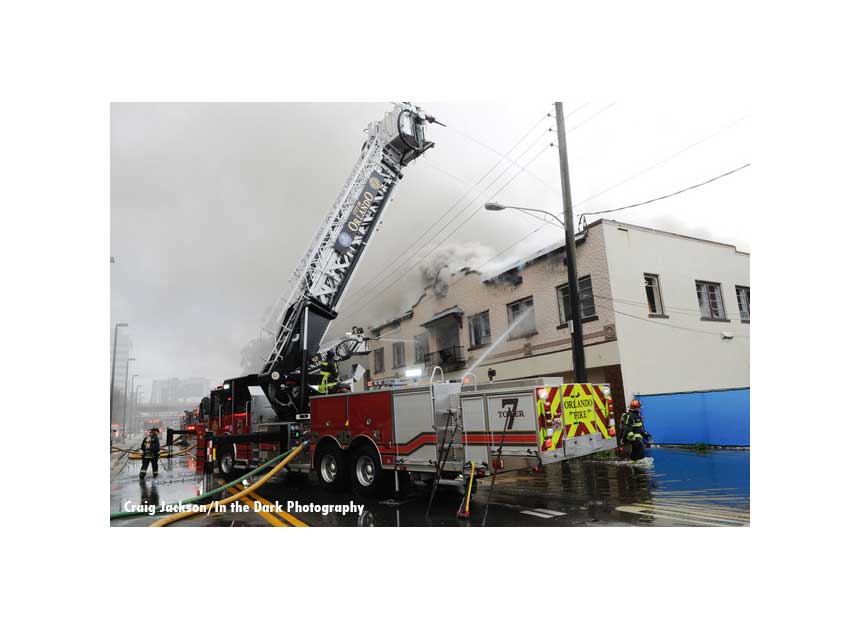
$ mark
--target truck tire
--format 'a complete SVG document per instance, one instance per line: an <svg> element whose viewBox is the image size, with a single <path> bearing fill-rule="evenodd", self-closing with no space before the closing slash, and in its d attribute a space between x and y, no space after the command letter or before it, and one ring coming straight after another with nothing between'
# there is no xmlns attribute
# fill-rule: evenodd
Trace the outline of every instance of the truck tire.
<svg viewBox="0 0 860 630"><path fill-rule="evenodd" d="M330 491L337 491L342 490L348 477L346 469L346 458L341 448L329 443L324 445L318 449L317 456L317 472L321 483L324 489Z"/></svg>
<svg viewBox="0 0 860 630"><path fill-rule="evenodd" d="M229 478L236 474L234 450L232 444L225 444L220 446L219 444L217 462L220 475L225 478Z"/></svg>
<svg viewBox="0 0 860 630"><path fill-rule="evenodd" d="M376 450L366 443L353 450L350 460L350 468L354 490L360 495L369 496L377 493L382 486L383 472Z"/></svg>

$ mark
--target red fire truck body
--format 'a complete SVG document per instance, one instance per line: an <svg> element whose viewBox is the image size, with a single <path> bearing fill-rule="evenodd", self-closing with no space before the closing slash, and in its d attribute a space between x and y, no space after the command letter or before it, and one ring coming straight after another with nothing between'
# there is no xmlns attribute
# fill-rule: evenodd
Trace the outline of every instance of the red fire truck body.
<svg viewBox="0 0 860 630"><path fill-rule="evenodd" d="M230 436L229 444L215 438L216 448L200 439L200 461L214 461L222 474L229 474L235 469L250 469L309 437L310 449L290 465L290 471L317 472L323 486L336 490L350 485L360 493L380 488L384 471L397 471L428 480L436 476L454 483L464 480L464 473L474 462L479 476L561 461L617 447L608 385L564 384L558 377L469 385L458 383L439 383L384 390L316 396L310 400L310 422L286 424L268 420L266 397L234 381L224 391L223 401L231 404L226 414L223 405L207 426L213 436ZM277 439L265 442L266 429L277 426Z"/></svg>

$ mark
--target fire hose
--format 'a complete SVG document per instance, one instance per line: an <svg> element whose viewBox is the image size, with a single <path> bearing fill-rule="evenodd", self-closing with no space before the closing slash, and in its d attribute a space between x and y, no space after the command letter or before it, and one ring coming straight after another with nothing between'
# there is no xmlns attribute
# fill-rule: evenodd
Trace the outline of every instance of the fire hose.
<svg viewBox="0 0 860 630"><path fill-rule="evenodd" d="M475 465L474 461L470 462L471 467L470 478L469 476L467 495L466 493L464 509L457 512L457 518L463 518L468 519L470 515L469 507L471 494L474 481L475 469Z"/></svg>
<svg viewBox="0 0 860 630"><path fill-rule="evenodd" d="M127 449L116 447L112 447L111 451L125 453L129 455L129 459L136 460L143 459L139 449ZM189 446L183 450L174 452L171 454L167 449L161 449L159 456L161 458L173 457L186 454L196 447L194 446Z"/></svg>
<svg viewBox="0 0 860 630"><path fill-rule="evenodd" d="M230 504L240 499L254 491L263 485L279 471L283 468L297 455L301 452L309 442L305 441L295 448L279 463L270 471L253 484L239 492L221 501L216 500L206 505L195 511L183 511L172 514L161 519L151 524L150 527L162 527L190 516L204 512L209 512L213 507ZM217 490L227 489L223 486Z"/></svg>
<svg viewBox="0 0 860 630"><path fill-rule="evenodd" d="M198 496L171 503L166 505L175 506L181 504L187 504L196 502L218 494L230 488L240 484L246 480L278 462L292 453L294 450L274 457L261 465L235 480ZM146 516L146 512L130 511L121 511L110 514L110 520L135 516Z"/></svg>

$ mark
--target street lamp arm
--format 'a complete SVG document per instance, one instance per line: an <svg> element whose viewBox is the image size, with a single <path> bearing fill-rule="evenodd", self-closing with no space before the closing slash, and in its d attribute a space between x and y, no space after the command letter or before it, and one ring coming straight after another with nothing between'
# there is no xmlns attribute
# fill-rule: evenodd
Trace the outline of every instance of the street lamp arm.
<svg viewBox="0 0 860 630"><path fill-rule="evenodd" d="M566 228L564 222L557 216L551 212L539 209L502 204L497 202L489 202L484 205L486 210L493 211L500 211L506 209L512 209L529 213L537 213L546 215L553 219L562 229Z"/></svg>
<svg viewBox="0 0 860 630"><path fill-rule="evenodd" d="M538 209L515 206L508 206L509 208L527 212L531 212L543 214L548 216L555 220L563 230L565 226L563 221L559 217L552 213L548 211Z"/></svg>

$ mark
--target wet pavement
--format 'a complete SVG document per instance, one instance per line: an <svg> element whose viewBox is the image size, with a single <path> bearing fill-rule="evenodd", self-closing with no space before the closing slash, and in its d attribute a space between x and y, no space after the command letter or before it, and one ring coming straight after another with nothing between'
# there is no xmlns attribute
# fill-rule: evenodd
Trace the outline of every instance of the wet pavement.
<svg viewBox="0 0 860 630"><path fill-rule="evenodd" d="M469 520L455 517L462 497L455 488L440 488L428 517L424 518L429 496L429 487L415 483L400 501L382 497L370 499L347 493L327 493L320 488L315 476L292 475L282 478L277 477L242 501L248 511L187 518L171 526L461 526L667 526L749 526L750 517L749 451L713 450L701 452L672 448L650 448L646 462L634 465L613 460L576 460L548 466L540 472L520 471L498 475L491 494L489 480L481 481L471 503ZM157 481L149 473L142 483L138 478L140 461L129 460L112 467L111 490L111 512L121 511L130 505L167 503L200 495L218 481L195 474L193 457L184 456L161 462ZM145 526L158 517L144 516L110 521L112 526ZM348 506L364 505L362 513L322 513L321 509L339 505ZM272 513L253 511L255 503Z"/></svg>

